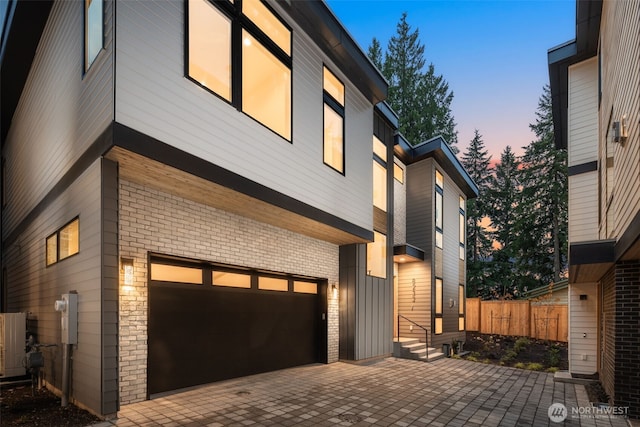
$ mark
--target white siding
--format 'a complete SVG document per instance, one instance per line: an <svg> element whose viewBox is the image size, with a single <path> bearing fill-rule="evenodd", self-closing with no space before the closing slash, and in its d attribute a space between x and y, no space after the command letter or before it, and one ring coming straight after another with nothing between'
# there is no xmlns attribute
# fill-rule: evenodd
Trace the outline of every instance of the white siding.
<svg viewBox="0 0 640 427"><path fill-rule="evenodd" d="M569 284L569 369L571 373L591 375L597 372L598 350L598 287L597 283ZM580 300L580 295L587 295L587 300Z"/></svg>
<svg viewBox="0 0 640 427"><path fill-rule="evenodd" d="M568 180L569 184L569 241L573 243L584 241L592 241L598 239L598 185L597 187L598 174L596 171L569 176Z"/></svg>
<svg viewBox="0 0 640 427"><path fill-rule="evenodd" d="M373 229L372 196L371 132L373 125L373 107L321 52L298 26L289 21L293 29L292 77L293 81L293 136L291 144L254 120L184 77L184 41L183 0L160 2L118 2L117 14L116 121L287 195L367 229ZM322 77L323 62L328 64L346 86L345 118L346 172L345 177L323 164L322 143L323 124Z"/></svg>
<svg viewBox="0 0 640 427"><path fill-rule="evenodd" d="M83 2L71 1L59 1L54 3L34 59L23 93L17 106L4 150L7 164L7 207L3 215L3 232L5 237L65 174L72 165L106 128L113 118L112 53L112 2L105 3L105 49L101 51L88 73L83 76Z"/></svg>
<svg viewBox="0 0 640 427"><path fill-rule="evenodd" d="M569 104L568 123L569 158L568 165L573 166L597 160L598 150L598 81L597 58L591 59L569 67L568 100Z"/></svg>
<svg viewBox="0 0 640 427"><path fill-rule="evenodd" d="M101 269L100 161L98 160L88 169L59 197L41 214L36 218L7 250L5 256L9 289L7 310L27 312L31 330L40 343L58 345L43 350L45 361L45 380L60 390L62 376L60 314L54 311L54 303L62 294L74 290L78 292L78 344L73 346L71 368L72 372L71 401L76 399L96 413L101 413ZM79 253L56 264L45 268L45 238L79 215L80 227L79 232L80 240Z"/></svg>

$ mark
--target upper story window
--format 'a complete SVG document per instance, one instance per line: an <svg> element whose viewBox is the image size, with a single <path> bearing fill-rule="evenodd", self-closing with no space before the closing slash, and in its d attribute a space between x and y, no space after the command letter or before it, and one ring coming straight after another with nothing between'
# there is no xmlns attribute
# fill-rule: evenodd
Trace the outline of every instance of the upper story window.
<svg viewBox="0 0 640 427"><path fill-rule="evenodd" d="M443 180L444 182L443 176L440 172L436 170L435 175L435 180L436 184L435 187L435 239L436 247L443 248Z"/></svg>
<svg viewBox="0 0 640 427"><path fill-rule="evenodd" d="M434 309L434 334L443 334L443 282L442 278L435 278L434 301L433 305Z"/></svg>
<svg viewBox="0 0 640 427"><path fill-rule="evenodd" d="M465 227L466 223L465 210L465 199L461 196L459 196L459 256L460 260L464 260L466 251L465 246L465 240L466 234Z"/></svg>
<svg viewBox="0 0 640 427"><path fill-rule="evenodd" d="M88 70L98 55L104 44L104 29L103 18L104 14L103 9L104 4L103 0L85 0L84 26L85 34L85 56L84 60L86 72Z"/></svg>
<svg viewBox="0 0 640 427"><path fill-rule="evenodd" d="M49 266L65 259L75 254L79 253L79 218L76 218L46 238L46 265Z"/></svg>
<svg viewBox="0 0 640 427"><path fill-rule="evenodd" d="M401 166L394 162L394 179L398 181L399 183L403 184L404 182L404 170Z"/></svg>
<svg viewBox="0 0 640 427"><path fill-rule="evenodd" d="M221 1L213 3L206 0L188 0L188 17L186 73L188 77L220 97L287 140L291 142L292 127L291 30L272 10L259 0L244 0L240 2Z"/></svg>
<svg viewBox="0 0 640 427"><path fill-rule="evenodd" d="M385 212L387 211L387 170L378 160L374 158L373 163L373 202L374 206L380 209Z"/></svg>
<svg viewBox="0 0 640 427"><path fill-rule="evenodd" d="M387 160L387 148L385 144L377 137L374 134L373 139L373 153L384 162L388 161Z"/></svg>
<svg viewBox="0 0 640 427"><path fill-rule="evenodd" d="M331 167L337 171L344 174L344 122L345 110L344 106L345 98L345 90L344 85L327 67L323 67L323 96L324 106L323 110L324 122L324 139L323 141L324 163Z"/></svg>

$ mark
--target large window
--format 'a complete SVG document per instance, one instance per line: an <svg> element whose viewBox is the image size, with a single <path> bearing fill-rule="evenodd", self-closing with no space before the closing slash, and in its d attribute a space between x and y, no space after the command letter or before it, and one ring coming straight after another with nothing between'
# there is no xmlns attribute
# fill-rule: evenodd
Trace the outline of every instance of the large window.
<svg viewBox="0 0 640 427"><path fill-rule="evenodd" d="M224 1L212 3L207 0L188 0L188 27L186 73L188 77L227 101L287 140L291 142L291 85L291 31L261 0L244 0L240 2L230 2Z"/></svg>
<svg viewBox="0 0 640 427"><path fill-rule="evenodd" d="M435 279L434 300L434 334L441 334L443 331L443 281L440 277Z"/></svg>
<svg viewBox="0 0 640 427"><path fill-rule="evenodd" d="M85 15L84 19L85 37L85 71L87 71L94 61L103 47L103 42L104 38L103 33L103 13L103 0L85 0Z"/></svg>
<svg viewBox="0 0 640 427"><path fill-rule="evenodd" d="M323 110L324 120L324 163L341 173L344 173L344 118L345 114L344 103L344 85L332 72L323 66L323 94L324 106Z"/></svg>
<svg viewBox="0 0 640 427"><path fill-rule="evenodd" d="M440 172L436 170L435 177L436 184L435 187L435 239L436 247L443 248L443 176Z"/></svg>
<svg viewBox="0 0 640 427"><path fill-rule="evenodd" d="M465 200L461 195L459 198L459 260L465 260L465 250L466 252L465 243L466 232L465 229L466 220L465 213Z"/></svg>
<svg viewBox="0 0 640 427"><path fill-rule="evenodd" d="M387 243L385 235L374 230L374 242L368 243L367 246L367 275L383 278L386 278L386 260L387 262L386 249Z"/></svg>
<svg viewBox="0 0 640 427"><path fill-rule="evenodd" d="M76 218L46 238L46 265L48 266L56 263L78 253L79 253L79 218Z"/></svg>
<svg viewBox="0 0 640 427"><path fill-rule="evenodd" d="M382 165L375 159L373 161L373 202L374 206L380 209L385 212L387 211L387 172L386 168Z"/></svg>

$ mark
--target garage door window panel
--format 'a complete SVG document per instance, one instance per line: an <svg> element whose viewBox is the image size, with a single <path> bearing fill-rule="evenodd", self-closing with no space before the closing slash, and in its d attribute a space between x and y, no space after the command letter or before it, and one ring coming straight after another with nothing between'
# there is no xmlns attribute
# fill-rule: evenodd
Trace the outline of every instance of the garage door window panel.
<svg viewBox="0 0 640 427"><path fill-rule="evenodd" d="M251 275L222 271L212 271L212 282L214 286L220 286L229 287L251 289Z"/></svg>
<svg viewBox="0 0 640 427"><path fill-rule="evenodd" d="M191 284L203 284L203 271L201 268L197 268L180 266L155 263L151 263L151 280L156 281Z"/></svg>

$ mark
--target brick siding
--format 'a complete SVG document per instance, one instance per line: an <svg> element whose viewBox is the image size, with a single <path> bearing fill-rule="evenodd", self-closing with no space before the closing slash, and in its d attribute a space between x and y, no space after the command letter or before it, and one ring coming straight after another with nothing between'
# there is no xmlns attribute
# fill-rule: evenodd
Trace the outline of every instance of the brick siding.
<svg viewBox="0 0 640 427"><path fill-rule="evenodd" d="M337 245L318 240L249 219L121 179L119 190L120 215L119 220L120 257L134 259L134 286L120 289L120 340L120 403L125 404L146 400L147 328L148 300L147 275L147 256L149 251L166 254L295 274L324 278L331 284L338 281L339 263L339 249ZM338 302L328 291L328 362L338 361Z"/></svg>
<svg viewBox="0 0 640 427"><path fill-rule="evenodd" d="M618 262L602 279L603 293L603 319L604 323L603 334L604 345L603 364L601 372L601 382L613 405L628 407L629 417L640 418L640 350L640 260Z"/></svg>

